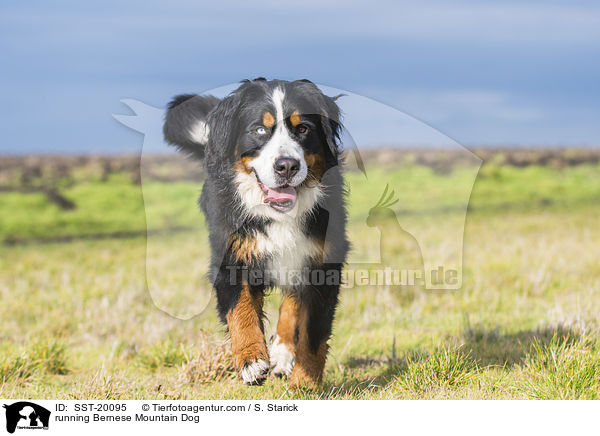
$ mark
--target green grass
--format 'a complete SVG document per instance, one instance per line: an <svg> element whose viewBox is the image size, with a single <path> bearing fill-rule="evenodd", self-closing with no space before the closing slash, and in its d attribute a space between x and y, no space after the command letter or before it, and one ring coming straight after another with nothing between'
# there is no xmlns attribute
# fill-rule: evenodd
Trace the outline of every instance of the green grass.
<svg viewBox="0 0 600 436"><path fill-rule="evenodd" d="M527 396L540 399L600 399L600 349L595 339L565 337L561 338L554 336L549 344L544 345L536 342L531 351L525 358L524 371L526 375L525 380L517 384L518 388L522 390Z"/></svg>
<svg viewBox="0 0 600 436"><path fill-rule="evenodd" d="M32 343L25 349L20 351L10 350L10 344L4 344L4 349L2 359L0 362L0 380L14 380L19 382L23 382L28 380L39 374L60 375L64 375L69 372L65 345L55 339L39 340Z"/></svg>
<svg viewBox="0 0 600 436"><path fill-rule="evenodd" d="M172 268L162 279L176 291L176 298L162 300L147 290L145 271L146 241L143 237L0 246L0 318L3 322L0 343L0 397L47 398L313 398L336 399L597 399L600 395L600 351L598 314L600 310L600 265L597 260L600 243L600 171L591 165L558 169L539 167L519 168L485 165L474 187L465 230L464 275L462 290L399 295L397 290L380 286L344 288L337 314L323 386L315 391L288 391L286 380L270 379L261 387L242 387L231 368L229 347L211 300L207 310L187 320L173 318L160 309L184 309L195 305L200 289L190 282L189 269ZM89 181L64 192L79 205L75 211L59 211L35 194L0 194L0 235L32 241L52 235L83 235L145 230L145 218L141 190L127 179L114 176L106 183ZM356 256L371 248L372 230L364 227L364 220L388 181L401 199L395 209L406 222L424 227L426 238L434 243L457 216L455 191L468 180L467 170L458 168L447 177L418 166L389 171L370 169L368 184L356 173L350 173L349 228ZM178 226L197 227L203 223L195 205L198 187L186 182L164 184L155 182L149 186L149 212L156 229ZM152 236L157 265L173 265L189 257L202 266L207 252L201 236L181 232ZM276 327L279 293L273 292L266 300L268 336ZM396 241L393 235L387 235L392 246ZM401 252L394 259L402 263Z"/></svg>
<svg viewBox="0 0 600 436"><path fill-rule="evenodd" d="M477 375L478 369L477 364L468 353L464 353L460 348L441 347L425 354L419 353L415 356L408 356L406 366L394 380L396 387L412 393L421 394L443 388L456 388L467 383Z"/></svg>
<svg viewBox="0 0 600 436"><path fill-rule="evenodd" d="M166 368L178 366L182 364L188 360L188 355L183 345L169 341L165 341L151 346L139 351L136 357L141 367L153 370L157 370L161 368Z"/></svg>
<svg viewBox="0 0 600 436"><path fill-rule="evenodd" d="M62 194L78 206L73 211L62 211L41 193L24 194L18 193L0 193L0 211L7 211L0 218L0 239L8 240L55 239L62 237L89 235L110 235L116 233L141 233L146 231L146 216L151 217L147 228L152 231L174 228L195 228L203 226L203 218L198 213L196 202L201 187L191 182L160 183L152 180L143 184L144 196L140 186L132 184L129 177L123 174L114 174L105 182L91 178L63 190ZM600 168L595 165L584 165L559 169L537 166L519 168L489 164L481 169L472 197L470 211L491 214L509 211L563 211L572 208L584 208L600 201ZM459 167L448 175L435 173L431 168L415 165L392 170L370 167L367 180L361 173L349 172L346 177L351 196L349 214L352 221L365 219L370 207L375 205L386 184L392 184L400 201L394 208L398 213L428 215L464 210L464 202L457 196L472 184L472 170Z"/></svg>

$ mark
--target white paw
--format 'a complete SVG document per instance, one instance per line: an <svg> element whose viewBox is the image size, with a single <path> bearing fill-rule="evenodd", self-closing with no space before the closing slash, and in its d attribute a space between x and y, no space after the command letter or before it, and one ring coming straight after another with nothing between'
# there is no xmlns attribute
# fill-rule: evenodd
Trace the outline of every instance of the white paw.
<svg viewBox="0 0 600 436"><path fill-rule="evenodd" d="M288 377L292 372L295 362L294 356L285 344L281 342L279 337L277 334L271 344L269 352L270 352L271 370L272 374L276 376L284 376Z"/></svg>
<svg viewBox="0 0 600 436"><path fill-rule="evenodd" d="M267 375L269 368L269 364L260 358L258 361L246 364L240 371L244 384L249 385L257 385L262 383L265 379Z"/></svg>

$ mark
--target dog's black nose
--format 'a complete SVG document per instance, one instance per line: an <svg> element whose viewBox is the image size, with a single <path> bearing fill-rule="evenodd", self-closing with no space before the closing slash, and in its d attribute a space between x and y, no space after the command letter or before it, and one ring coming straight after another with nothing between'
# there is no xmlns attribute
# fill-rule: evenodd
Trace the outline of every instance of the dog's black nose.
<svg viewBox="0 0 600 436"><path fill-rule="evenodd" d="M276 173L288 180L292 178L296 174L297 174L300 168L300 163L297 159L287 157L283 158L280 158L275 162L274 167Z"/></svg>

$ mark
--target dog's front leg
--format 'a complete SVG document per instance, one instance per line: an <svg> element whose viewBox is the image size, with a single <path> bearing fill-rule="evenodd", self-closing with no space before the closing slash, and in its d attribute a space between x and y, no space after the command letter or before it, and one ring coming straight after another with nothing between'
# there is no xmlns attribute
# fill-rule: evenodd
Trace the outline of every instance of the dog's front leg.
<svg viewBox="0 0 600 436"><path fill-rule="evenodd" d="M227 283L219 280L215 285L217 295L219 312L226 323L231 341L233 363L243 380L244 384L251 385L261 384L266 377L270 366L268 354L264 336L263 323L263 288L250 286L247 282L241 280Z"/></svg>

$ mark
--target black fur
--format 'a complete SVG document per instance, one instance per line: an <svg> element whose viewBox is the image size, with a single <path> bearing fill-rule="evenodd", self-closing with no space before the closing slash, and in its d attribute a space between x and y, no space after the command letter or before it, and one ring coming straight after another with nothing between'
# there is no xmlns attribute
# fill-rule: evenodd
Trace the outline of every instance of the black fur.
<svg viewBox="0 0 600 436"><path fill-rule="evenodd" d="M270 81L261 78L251 81L244 81L237 90L221 100L211 96L182 95L175 98L169 105L164 130L166 140L184 152L203 159L206 177L200 200L200 204L209 225L210 243L212 249L210 276L217 294L217 304L222 321L237 302L242 288L241 275L231 283L232 267L238 267L241 274L242 269L266 270L270 260L268 256L256 258L249 264L243 264L233 255L229 242L232 235L250 235L254 232L263 232L270 222L268 218L249 217L243 213L243 205L234 181L236 174L235 165L242 156L250 156L260 151L260 145L247 136L248 127L270 104L269 97L275 88L280 87L286 92L286 99L308 116L316 127L313 138L302 146L308 152L322 154L326 171L322 181L324 197L309 214L303 225L302 231L329 248L325 259L311 259L307 267L337 273L339 279L333 284L303 284L285 289L296 294L299 300L309 311L308 331L311 347L315 352L320 343L329 338L338 297L342 269L349 247L345 232L346 216L344 200L345 194L341 172L339 140L341 127L340 112L333 98L327 97L310 81ZM202 145L191 141L187 132L196 121L206 121L210 131L208 142ZM260 293L270 286L252 286L250 291Z"/></svg>
<svg viewBox="0 0 600 436"><path fill-rule="evenodd" d="M200 96L193 94L184 94L174 97L169 104L163 129L165 140L170 144L174 145L181 151L200 159L204 157L204 146L207 144L201 144L193 140L189 135L189 131L196 122L205 121L209 113L218 104L219 99L213 96Z"/></svg>

